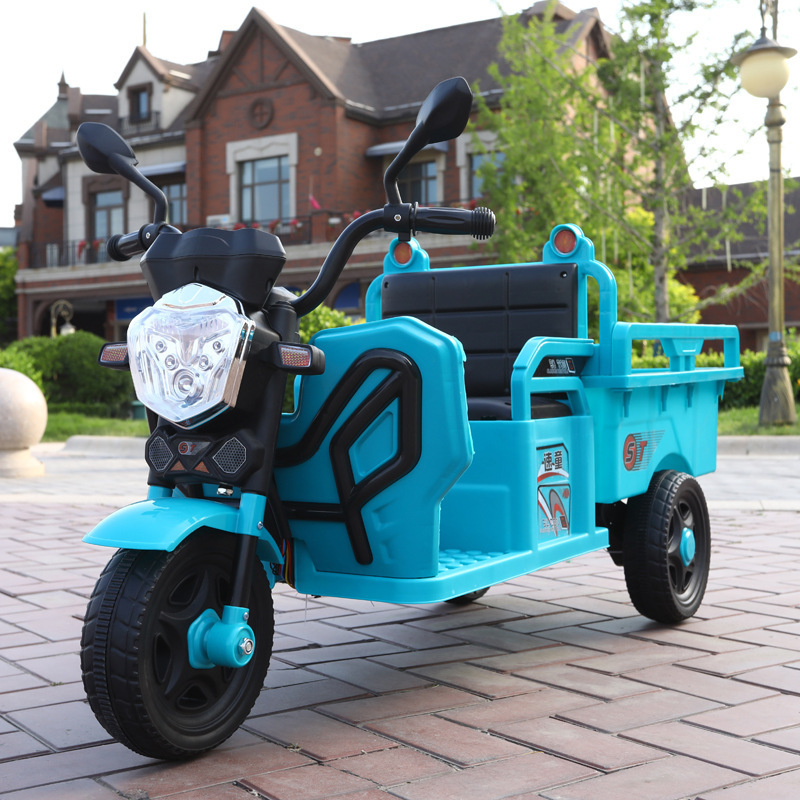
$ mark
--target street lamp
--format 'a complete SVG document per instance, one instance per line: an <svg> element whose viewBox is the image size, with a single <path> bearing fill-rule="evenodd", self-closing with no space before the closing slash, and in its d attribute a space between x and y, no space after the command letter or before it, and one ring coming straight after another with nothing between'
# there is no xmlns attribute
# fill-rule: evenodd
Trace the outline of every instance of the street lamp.
<svg viewBox="0 0 800 800"><path fill-rule="evenodd" d="M739 66L742 86L750 95L769 99L765 121L769 151L768 216L769 266L768 326L769 332L765 374L760 400L759 425L778 424L791 424L796 422L794 396L788 371L790 361L784 339L785 320L784 311L784 199L781 157L782 127L786 120L780 100L780 93L789 79L788 59L796 54L796 49L780 46L777 42L778 0L759 0L762 24L760 37L750 48L732 57L732 64ZM766 14L772 15L772 38L766 37Z"/></svg>
<svg viewBox="0 0 800 800"><path fill-rule="evenodd" d="M51 325L50 334L51 338L55 338L57 334L57 322L60 316L65 322L60 329L60 335L68 335L74 333L76 329L71 322L73 314L73 306L69 301L61 299L54 302L50 308L50 321Z"/></svg>

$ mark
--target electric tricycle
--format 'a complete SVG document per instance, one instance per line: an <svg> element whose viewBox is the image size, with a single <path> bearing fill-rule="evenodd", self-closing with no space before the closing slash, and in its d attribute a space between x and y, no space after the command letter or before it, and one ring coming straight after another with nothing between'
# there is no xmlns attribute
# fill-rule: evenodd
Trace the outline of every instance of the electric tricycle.
<svg viewBox="0 0 800 800"><path fill-rule="evenodd" d="M118 548L99 579L87 609L81 647L83 681L93 712L111 735L140 754L165 759L190 758L223 742L243 722L261 690L270 660L273 635L272 587L284 581L302 593L401 603L471 602L494 584L603 548L623 568L632 603L644 616L670 624L694 615L704 595L710 561L710 516L695 476L715 470L717 409L726 381L740 378L737 329L730 326L631 324L617 321L616 285L611 271L595 258L593 244L575 224L556 225L538 263L432 269L416 232L488 238L495 220L489 209L429 208L402 202L396 176L423 146L460 136L471 112L472 94L465 80L458 78L440 83L423 104L409 139L384 176L387 205L356 218L335 242L310 289L298 296L276 285L286 256L278 237L259 229L178 231L167 224L165 197L137 168L134 152L110 127L87 122L78 130L78 149L91 170L126 176L155 200L154 223L108 241L109 256L120 261L137 254L155 302L131 322L126 342L105 344L99 364L129 370L151 425L144 452L149 468L147 498L114 512L84 537L88 543ZM321 332L307 345L298 337L298 320L326 300L359 240L380 229L394 233L381 274L367 290L365 323ZM632 351L642 339L661 347L670 364L662 369L632 369ZM708 339L725 351L723 368L698 368L694 359ZM588 281L599 287L599 334L589 337ZM295 410L281 412L288 375L295 375Z"/></svg>

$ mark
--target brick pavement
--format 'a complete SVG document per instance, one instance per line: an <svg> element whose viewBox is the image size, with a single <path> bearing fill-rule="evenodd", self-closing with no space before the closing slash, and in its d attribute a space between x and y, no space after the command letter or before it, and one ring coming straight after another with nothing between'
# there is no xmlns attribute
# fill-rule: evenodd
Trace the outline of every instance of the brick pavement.
<svg viewBox="0 0 800 800"><path fill-rule="evenodd" d="M82 458L46 445L38 450L47 467L47 478L0 483L0 799L5 800L143 800L168 797L184 800L306 800L340 797L350 800L492 800L501 798L691 800L777 800L800 797L800 549L796 461L777 465L783 484L767 505L787 511L751 507L745 482L730 497L732 475L753 466L726 462L710 483L713 536L712 572L705 603L694 619L672 629L642 619L629 604L621 571L601 552L497 586L473 606L404 606L299 596L285 586L276 589L276 649L267 683L245 725L226 745L189 764L165 764L142 758L111 741L95 721L84 700L77 651L85 603L108 552L80 543L81 534L118 504L136 497L145 471L135 458ZM753 473L766 481L764 465Z"/></svg>

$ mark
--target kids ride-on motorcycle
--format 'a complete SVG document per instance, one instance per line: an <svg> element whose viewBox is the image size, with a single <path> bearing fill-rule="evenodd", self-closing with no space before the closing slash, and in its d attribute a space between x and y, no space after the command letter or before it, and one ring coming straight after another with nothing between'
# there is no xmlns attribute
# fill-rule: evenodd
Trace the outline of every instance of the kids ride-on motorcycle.
<svg viewBox="0 0 800 800"><path fill-rule="evenodd" d="M402 202L396 182L400 170L427 144L455 138L464 130L473 101L469 86L460 78L440 83L423 104L409 139L384 176L388 204L354 220L334 244L311 288L299 297L275 285L286 257L278 238L264 231L197 229L182 234L166 224L164 196L137 170L134 152L112 129L93 122L80 126L78 147L90 169L121 174L155 198L154 223L108 241L109 256L121 260L137 254L156 303L132 320L126 342L105 345L101 365L131 370L138 399L148 408L151 434L144 448L149 470L147 499L118 510L87 534L85 542L118 548L99 579L87 609L81 651L84 686L95 715L110 734L136 752L163 759L189 758L221 743L244 721L264 683L273 642L272 586L284 581L303 593L403 603L470 602L498 583L603 547L624 570L631 599L641 614L667 623L693 615L703 598L709 570L710 532L706 502L694 476L715 470L717 405L726 381L738 378L738 331L730 326L627 324L616 320L616 285L611 271L595 259L592 242L572 223L555 227L538 263L433 270L413 233L492 235L495 217L486 209L425 208ZM358 241L380 228L397 234L368 293L366 323L320 332L309 345L298 341L298 319L325 301ZM631 369L633 342L659 342L670 363L664 369ZM697 368L694 358L706 340L722 340L724 368ZM588 338L588 279L599 284L599 338ZM281 414L287 375L297 374L295 411Z"/></svg>

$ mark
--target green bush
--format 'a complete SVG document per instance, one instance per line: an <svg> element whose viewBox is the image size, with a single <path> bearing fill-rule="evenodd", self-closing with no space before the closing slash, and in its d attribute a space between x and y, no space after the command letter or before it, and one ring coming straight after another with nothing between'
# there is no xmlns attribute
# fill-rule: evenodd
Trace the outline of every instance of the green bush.
<svg viewBox="0 0 800 800"><path fill-rule="evenodd" d="M43 389L43 383L41 371L37 369L35 362L29 355L23 352L17 352L6 350L0 350L0 368L12 369L25 375L29 378L41 389Z"/></svg>
<svg viewBox="0 0 800 800"><path fill-rule="evenodd" d="M765 372L765 353L746 350L740 354L740 363L744 370L744 377L741 381L727 383L720 405L720 410L758 406ZM800 395L800 342L791 339L786 346L791 362L789 369L790 379L796 400ZM634 355L632 360L634 368L643 368L650 369L668 366L668 359L663 356L648 356ZM724 355L720 352L701 353L696 360L697 367L720 367L724 365Z"/></svg>
<svg viewBox="0 0 800 800"><path fill-rule="evenodd" d="M133 397L132 381L129 372L110 370L97 365L97 357L104 340L88 332L79 331L71 335L53 338L43 337L33 337L15 342L6 348L5 353L11 357L27 357L41 374L43 391L50 407L87 406L105 408L114 415L126 414Z"/></svg>

